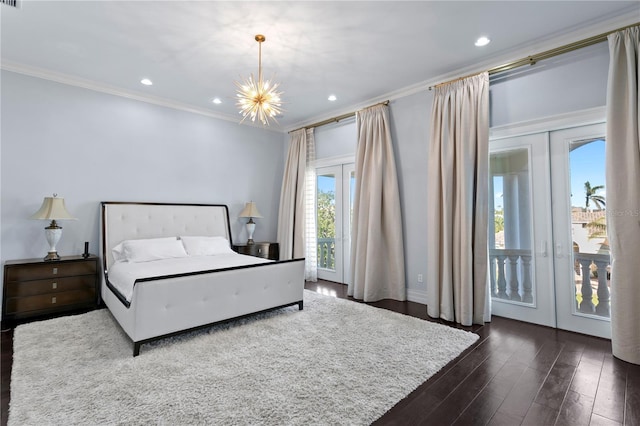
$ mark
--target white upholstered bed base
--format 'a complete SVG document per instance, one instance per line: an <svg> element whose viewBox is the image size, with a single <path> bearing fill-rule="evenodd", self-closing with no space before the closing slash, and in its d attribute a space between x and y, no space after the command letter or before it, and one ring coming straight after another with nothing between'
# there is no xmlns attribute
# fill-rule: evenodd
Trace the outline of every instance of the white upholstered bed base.
<svg viewBox="0 0 640 426"><path fill-rule="evenodd" d="M304 273L304 259L268 263L145 281L136 283L130 304L123 300L109 284L107 271L113 260L110 249L124 240L176 236L223 236L231 241L227 207L223 205L198 205L143 203L102 202L102 239L101 243L104 269L101 293L102 299L122 328L134 343L133 354L138 355L141 344L176 333L267 310L296 304L303 309Z"/></svg>

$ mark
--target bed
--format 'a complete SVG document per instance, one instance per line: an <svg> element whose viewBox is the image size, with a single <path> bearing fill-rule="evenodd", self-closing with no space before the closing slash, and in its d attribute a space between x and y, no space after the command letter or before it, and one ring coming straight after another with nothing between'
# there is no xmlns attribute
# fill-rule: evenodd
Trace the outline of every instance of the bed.
<svg viewBox="0 0 640 426"><path fill-rule="evenodd" d="M133 342L133 356L138 356L142 344L195 329L257 313L297 304L303 310L304 272L304 259L273 261L229 253L232 240L227 205L114 202L101 202L101 218L102 226L101 245L104 274L101 289L102 300L121 327ZM198 268L192 264L196 259L175 259L190 264L171 271L165 265L148 273L149 275L132 278L135 273L129 269L117 270L124 262L135 263L132 258L120 258L125 244L128 256L136 256L136 244L150 241L156 245L164 239L186 241L190 239L197 242L215 240L218 247L236 263L208 266ZM128 290L114 284L116 274L120 282L123 276L132 282ZM145 266L163 263L165 259L145 258L138 263L147 262ZM228 249L220 247L220 241L224 241ZM171 242L170 246L172 251L176 243ZM197 264L207 259L197 259Z"/></svg>

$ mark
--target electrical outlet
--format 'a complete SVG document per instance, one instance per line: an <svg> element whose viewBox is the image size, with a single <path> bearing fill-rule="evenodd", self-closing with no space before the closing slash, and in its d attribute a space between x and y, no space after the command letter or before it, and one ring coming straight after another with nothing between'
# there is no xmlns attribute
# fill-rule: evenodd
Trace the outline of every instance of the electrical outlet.
<svg viewBox="0 0 640 426"><path fill-rule="evenodd" d="M423 274L418 274L418 278L417 279L418 283L422 283L423 281Z"/></svg>

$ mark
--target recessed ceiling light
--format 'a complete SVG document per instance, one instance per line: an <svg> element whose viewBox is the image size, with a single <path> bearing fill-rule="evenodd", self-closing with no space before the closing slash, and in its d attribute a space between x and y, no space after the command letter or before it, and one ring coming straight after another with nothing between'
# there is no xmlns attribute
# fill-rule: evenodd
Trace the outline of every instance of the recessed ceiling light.
<svg viewBox="0 0 640 426"><path fill-rule="evenodd" d="M215 104L221 104L222 102L220 98L215 98L211 101Z"/></svg>
<svg viewBox="0 0 640 426"><path fill-rule="evenodd" d="M483 36L476 40L475 45L476 46L480 47L485 46L490 43L491 40L487 37Z"/></svg>
<svg viewBox="0 0 640 426"><path fill-rule="evenodd" d="M141 84L149 86L153 84L153 83L150 79L146 78L145 78L140 81L141 83Z"/></svg>
<svg viewBox="0 0 640 426"><path fill-rule="evenodd" d="M336 96L332 94L332 96L331 94L328 98L329 101L336 101L337 99L337 97Z"/></svg>

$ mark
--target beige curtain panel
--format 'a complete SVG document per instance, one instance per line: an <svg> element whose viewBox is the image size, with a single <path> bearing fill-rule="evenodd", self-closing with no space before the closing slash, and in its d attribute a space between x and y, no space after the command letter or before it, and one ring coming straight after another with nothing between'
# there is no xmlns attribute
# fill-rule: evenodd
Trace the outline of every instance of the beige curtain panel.
<svg viewBox="0 0 640 426"><path fill-rule="evenodd" d="M288 260L294 258L302 258L305 254L304 230L305 220L305 201L304 197L307 154L307 134L306 129L301 129L291 133L290 138L288 154L285 166L279 209L277 237L280 247L280 260Z"/></svg>
<svg viewBox="0 0 640 426"><path fill-rule="evenodd" d="M377 105L356 113L358 142L356 156L355 192L353 214L351 256L352 277L348 289L349 296L369 302L384 299L406 300L403 237L399 192L396 169L388 117L388 107L384 105Z"/></svg>
<svg viewBox="0 0 640 426"><path fill-rule="evenodd" d="M429 316L459 323L466 326L490 321L490 306L487 287L488 283L488 177L489 99L488 94L489 80L487 72L435 88L428 156L429 179L427 183L428 206L427 211L427 311Z"/></svg>
<svg viewBox="0 0 640 426"><path fill-rule="evenodd" d="M611 318L613 355L625 361L640 365L640 278L640 132L638 123L640 119L639 110L639 73L640 27L633 27L628 29L609 35L610 64L609 68L607 102L606 176L607 204L607 230L611 253Z"/></svg>

